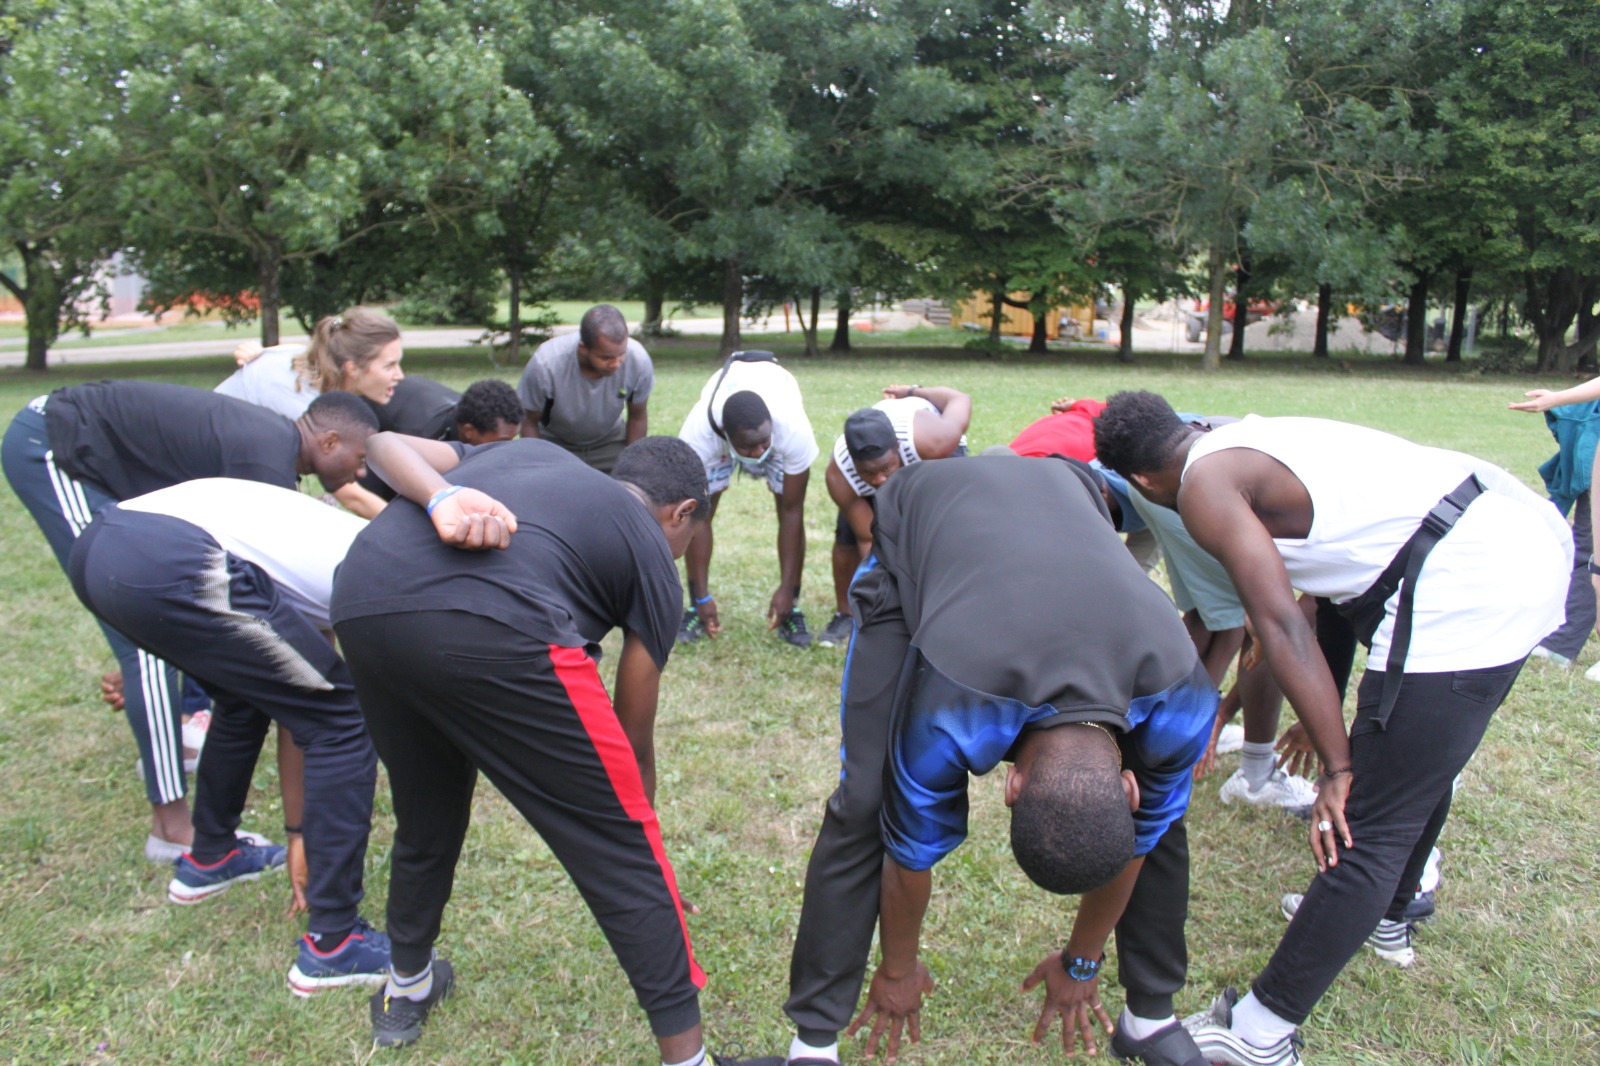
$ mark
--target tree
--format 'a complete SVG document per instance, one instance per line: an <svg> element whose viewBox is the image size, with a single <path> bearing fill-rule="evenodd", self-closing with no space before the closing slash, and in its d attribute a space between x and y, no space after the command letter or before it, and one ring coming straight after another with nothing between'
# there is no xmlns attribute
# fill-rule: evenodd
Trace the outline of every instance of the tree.
<svg viewBox="0 0 1600 1066"><path fill-rule="evenodd" d="M197 240L232 254L235 263L218 279L232 285L247 264L259 302L263 343L276 343L286 266L338 252L378 229L442 225L481 209L539 155L541 145L524 99L503 84L501 60L472 23L441 0L425 0L396 9L338 0L293 0L267 5L241 0L139 0L122 8L114 70L101 72L123 88L124 136L131 166L123 206L136 220L133 243L152 272L191 278L199 289L212 288L181 257Z"/></svg>
<svg viewBox="0 0 1600 1066"><path fill-rule="evenodd" d="M18 257L20 278L0 272L0 283L23 304L28 338L25 366L33 370L46 370L48 349L66 327L84 325L85 301L95 291L97 274L118 246L119 220L112 204L119 174L114 162L118 151L114 125L91 79L75 75L78 57L100 48L98 19L107 9L91 4L70 12L57 12L44 3L12 3L0 8L0 239Z"/></svg>

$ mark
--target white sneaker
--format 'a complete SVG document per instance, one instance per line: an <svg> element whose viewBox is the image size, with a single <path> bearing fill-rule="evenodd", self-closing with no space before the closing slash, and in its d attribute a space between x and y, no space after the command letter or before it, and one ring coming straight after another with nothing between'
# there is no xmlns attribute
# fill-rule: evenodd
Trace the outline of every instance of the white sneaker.
<svg viewBox="0 0 1600 1066"><path fill-rule="evenodd" d="M1242 725L1237 723L1231 723L1224 726L1220 732L1217 740L1216 753L1220 755L1235 753L1241 750L1244 743L1244 729Z"/></svg>
<svg viewBox="0 0 1600 1066"><path fill-rule="evenodd" d="M1402 968L1410 967L1414 962L1416 957L1410 942L1412 926L1405 922L1382 919L1365 941L1382 960ZM1284 917L1292 920L1303 899L1303 894L1291 893L1281 897L1280 910Z"/></svg>
<svg viewBox="0 0 1600 1066"><path fill-rule="evenodd" d="M1584 676L1586 680L1600 682L1600 662L1598 662L1586 670Z"/></svg>
<svg viewBox="0 0 1600 1066"><path fill-rule="evenodd" d="M203 749L211 720L212 712L208 711L200 711L191 716L189 720L183 723L181 732L183 746L198 753Z"/></svg>
<svg viewBox="0 0 1600 1066"><path fill-rule="evenodd" d="M1530 651L1529 658L1545 660L1562 669L1567 669L1571 667L1573 661L1568 657L1554 652L1542 645L1538 645Z"/></svg>
<svg viewBox="0 0 1600 1066"><path fill-rule="evenodd" d="M1239 998L1236 989L1228 988L1214 1000L1210 1008L1183 1019L1183 1023L1198 1047L1205 1062L1227 1066L1300 1066L1304 1061L1298 1053L1303 1044L1296 1031L1265 1047L1260 1047L1247 1041L1232 1031L1232 1010Z"/></svg>
<svg viewBox="0 0 1600 1066"><path fill-rule="evenodd" d="M1306 779L1278 769L1273 772L1258 790L1252 790L1242 770L1237 770L1221 785L1220 796L1224 804L1238 800L1259 806L1274 806L1296 811L1307 809L1316 801L1316 788Z"/></svg>
<svg viewBox="0 0 1600 1066"><path fill-rule="evenodd" d="M172 842L152 833L147 836L144 848L145 859L153 863L170 866L178 858L189 851L189 846ZM272 846L272 841L260 834L239 830L235 835L257 846L266 847Z"/></svg>

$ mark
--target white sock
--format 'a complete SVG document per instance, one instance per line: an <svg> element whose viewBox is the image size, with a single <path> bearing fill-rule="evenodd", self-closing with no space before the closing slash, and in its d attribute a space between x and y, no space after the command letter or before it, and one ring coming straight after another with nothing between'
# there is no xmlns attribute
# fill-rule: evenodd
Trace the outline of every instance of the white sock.
<svg viewBox="0 0 1600 1066"><path fill-rule="evenodd" d="M431 959L422 971L415 975L407 977L400 977L391 966L384 994L391 998L402 998L417 1002L425 1001L431 993L433 966Z"/></svg>
<svg viewBox="0 0 1600 1066"><path fill-rule="evenodd" d="M1143 1041L1177 1020L1171 1015L1161 1019L1147 1019L1134 1015L1125 1007L1118 1020L1117 1027L1134 1041Z"/></svg>
<svg viewBox="0 0 1600 1066"><path fill-rule="evenodd" d="M1420 878L1419 893L1430 892L1436 890L1441 880L1440 866L1442 861L1442 854L1436 846L1431 851Z"/></svg>
<svg viewBox="0 0 1600 1066"><path fill-rule="evenodd" d="M797 1035L792 1042L788 1054L788 1059L792 1060L809 1058L822 1059L827 1059L836 1063L840 1060L837 1040L826 1047L814 1047L803 1042Z"/></svg>
<svg viewBox="0 0 1600 1066"><path fill-rule="evenodd" d="M702 1066L707 1061L706 1052L703 1044L700 1049L693 1055L689 1058L679 1063L667 1063L663 1062L663 1066Z"/></svg>
<svg viewBox="0 0 1600 1066"><path fill-rule="evenodd" d="M1294 1033L1297 1027L1273 1013L1256 999L1252 992L1234 1006L1232 1012L1232 1032L1254 1046L1264 1048L1273 1046Z"/></svg>
<svg viewBox="0 0 1600 1066"><path fill-rule="evenodd" d="M1275 750L1273 742L1253 742L1247 741L1242 745L1241 754L1240 769L1246 780L1251 791L1258 791L1269 779L1274 768Z"/></svg>

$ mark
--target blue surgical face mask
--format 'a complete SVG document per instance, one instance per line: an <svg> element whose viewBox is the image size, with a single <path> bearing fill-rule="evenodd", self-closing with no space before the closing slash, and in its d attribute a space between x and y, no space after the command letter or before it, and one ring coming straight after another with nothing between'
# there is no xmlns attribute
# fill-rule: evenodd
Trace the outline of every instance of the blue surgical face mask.
<svg viewBox="0 0 1600 1066"><path fill-rule="evenodd" d="M774 454L774 446L769 444L768 448L758 457L753 458L742 455L736 451L732 451L732 458L747 472L751 474L760 474L765 463Z"/></svg>

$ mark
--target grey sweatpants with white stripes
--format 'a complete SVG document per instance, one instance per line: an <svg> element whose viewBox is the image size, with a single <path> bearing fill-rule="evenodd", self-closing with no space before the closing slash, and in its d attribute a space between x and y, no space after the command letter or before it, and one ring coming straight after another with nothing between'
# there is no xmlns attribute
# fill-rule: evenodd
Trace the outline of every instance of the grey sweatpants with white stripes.
<svg viewBox="0 0 1600 1066"><path fill-rule="evenodd" d="M117 501L97 485L73 478L54 463L41 398L24 408L13 420L0 443L0 464L14 492L36 521L64 571L74 542L97 511ZM140 648L110 626L100 625L120 666L124 682L124 710L141 754L147 797L153 805L184 798L186 788L182 764L181 721L182 710L181 677L174 668Z"/></svg>

